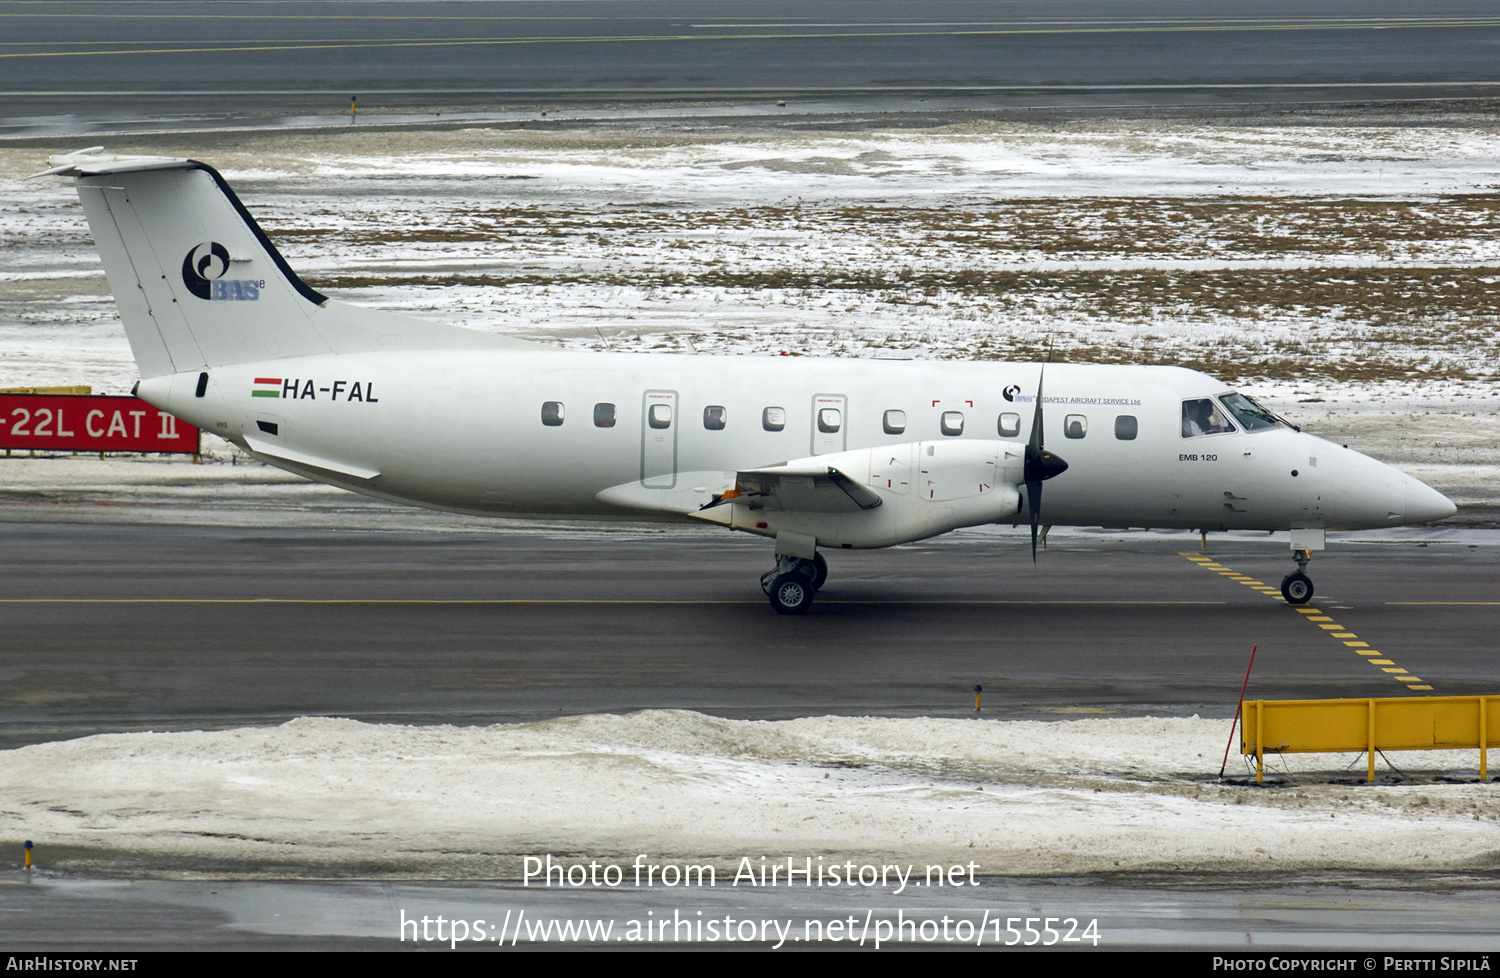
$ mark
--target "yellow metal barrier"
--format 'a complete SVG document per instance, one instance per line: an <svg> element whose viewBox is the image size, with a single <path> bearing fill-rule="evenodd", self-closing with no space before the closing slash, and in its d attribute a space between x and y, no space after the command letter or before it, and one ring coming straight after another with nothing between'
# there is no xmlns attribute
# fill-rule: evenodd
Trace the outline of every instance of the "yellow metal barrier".
<svg viewBox="0 0 1500 978"><path fill-rule="evenodd" d="M1375 751L1398 750L1478 749L1480 780L1487 780L1487 746L1500 746L1500 696L1471 696L1282 701L1254 701L1246 703L1241 730L1243 755L1256 755L1257 783L1263 780L1264 754L1363 751L1368 754L1367 780L1374 781Z"/></svg>

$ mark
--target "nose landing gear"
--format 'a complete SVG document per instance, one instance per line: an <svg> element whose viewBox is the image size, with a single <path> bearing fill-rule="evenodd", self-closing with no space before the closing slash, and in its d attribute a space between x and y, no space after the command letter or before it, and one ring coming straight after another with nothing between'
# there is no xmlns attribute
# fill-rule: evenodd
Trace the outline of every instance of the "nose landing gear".
<svg viewBox="0 0 1500 978"><path fill-rule="evenodd" d="M762 586L777 614L805 614L810 608L816 592L827 579L827 564L822 555L815 553L811 560L784 554L776 554L776 567L760 577Z"/></svg>
<svg viewBox="0 0 1500 978"><path fill-rule="evenodd" d="M1306 568L1311 558L1310 550L1303 549L1293 551L1294 557L1298 565L1298 570L1289 574L1283 578L1280 587L1282 595L1289 604L1298 605L1307 603L1313 595L1314 591L1313 583L1305 573Z"/></svg>

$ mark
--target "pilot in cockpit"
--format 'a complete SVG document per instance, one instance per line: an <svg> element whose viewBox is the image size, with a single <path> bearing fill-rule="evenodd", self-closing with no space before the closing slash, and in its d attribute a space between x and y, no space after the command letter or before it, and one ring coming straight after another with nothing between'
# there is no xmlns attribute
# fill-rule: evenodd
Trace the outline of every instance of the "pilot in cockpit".
<svg viewBox="0 0 1500 978"><path fill-rule="evenodd" d="M1234 426L1218 412L1212 400L1207 398L1187 400L1183 402L1182 432L1183 437L1192 437L1200 435L1235 431Z"/></svg>

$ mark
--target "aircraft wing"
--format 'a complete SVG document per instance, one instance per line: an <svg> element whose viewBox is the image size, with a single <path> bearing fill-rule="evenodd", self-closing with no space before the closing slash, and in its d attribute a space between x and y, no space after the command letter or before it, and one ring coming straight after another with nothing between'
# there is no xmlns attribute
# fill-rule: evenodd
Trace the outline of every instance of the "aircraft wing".
<svg viewBox="0 0 1500 978"><path fill-rule="evenodd" d="M810 460L802 460L791 463L733 472L678 472L673 488L646 488L636 481L598 492L597 498L614 506L648 512L695 515L735 500L758 509L824 514L853 513L881 506L881 496L836 467Z"/></svg>

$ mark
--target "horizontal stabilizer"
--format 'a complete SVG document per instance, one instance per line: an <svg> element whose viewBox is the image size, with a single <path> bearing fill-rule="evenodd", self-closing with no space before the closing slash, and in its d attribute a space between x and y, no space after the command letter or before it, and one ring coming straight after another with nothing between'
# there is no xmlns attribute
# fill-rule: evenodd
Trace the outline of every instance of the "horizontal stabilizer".
<svg viewBox="0 0 1500 978"><path fill-rule="evenodd" d="M190 168L197 165L189 160L177 158L108 154L101 152L104 147L94 147L76 153L53 157L48 162L54 165L32 177L49 176L86 176L135 171Z"/></svg>

